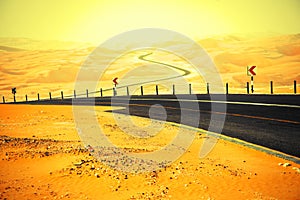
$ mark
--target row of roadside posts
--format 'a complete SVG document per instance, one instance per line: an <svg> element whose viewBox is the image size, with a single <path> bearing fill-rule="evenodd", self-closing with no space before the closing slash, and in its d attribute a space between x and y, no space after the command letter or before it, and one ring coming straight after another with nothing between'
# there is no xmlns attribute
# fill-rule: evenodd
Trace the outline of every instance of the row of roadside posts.
<svg viewBox="0 0 300 200"><path fill-rule="evenodd" d="M252 94L254 93L254 77L257 73L256 72L256 66L250 66L252 67L247 66L247 75L250 76L250 86L248 81L246 86L247 92L247 94L250 94L250 89ZM117 89L118 81L117 83L118 77L117 77L113 79L113 82L114 86L112 90L113 90L113 96L117 96ZM16 102L16 95L15 97L16 92L16 88L12 88L12 91L14 102ZM297 83L295 79L294 82L294 94L297 94ZM273 81L270 81L270 93L273 94ZM226 85L226 94L229 94L229 86L227 82ZM192 86L193 85L189 84L189 94L192 94ZM209 84L208 82L206 87L207 91L207 95L208 94L210 93L209 88ZM158 85L156 85L156 95L159 95L159 92ZM144 95L143 86L140 87L141 91L141 95ZM172 94L175 95L175 85L172 86L173 91ZM63 101L64 97L63 91L61 91L61 92L61 98ZM86 91L86 95L87 99L89 97L89 93L87 89ZM126 87L127 92L127 96L129 96L129 89L130 88ZM49 100L52 100L51 92L49 92ZM103 96L103 91L101 87L100 92L102 98ZM74 90L73 98L76 98L76 91ZM37 100L40 101L40 98L39 93L37 94L38 98ZM26 101L27 103L28 99L27 94L26 96L25 94ZM5 98L3 95L3 103L5 103Z"/></svg>
<svg viewBox="0 0 300 200"><path fill-rule="evenodd" d="M252 75L250 81L251 79L250 85L248 81L246 87L247 91L247 95L248 94L254 93L254 86L253 81L253 77ZM16 95L15 97L16 92L16 88L12 88L12 91L14 102L16 102ZM270 81L270 94L272 94L274 93L273 86L273 81ZM294 94L297 94L297 83L295 79L294 82ZM113 96L117 96L117 89L116 85L115 86L112 90L113 90ZM208 82L206 86L207 94L210 94L210 85ZM155 87L155 94L158 95L159 95L159 87L157 84ZM144 90L143 86L140 86L140 95L144 96ZM75 89L72 98L78 98L76 97L81 96L84 94L77 95ZM226 83L226 94L229 94L229 85L230 84ZM172 85L172 94L174 95L176 94L175 89L175 85ZM189 84L189 94L192 94L192 84ZM102 88L97 92L99 93L100 91L100 97L104 97ZM61 97L58 99L64 100L64 94L62 90L61 92ZM49 92L49 99L50 101L53 100L51 92ZM90 94L88 90L86 90L86 98L89 98L89 94ZM40 95L41 94L37 93L37 100L40 101ZM129 96L129 88L127 87L126 86L127 96ZM3 98L3 103L6 103L5 98L3 95L2 100ZM25 95L26 102L28 101L28 97L29 96ZM96 92L91 92L94 93Z"/></svg>

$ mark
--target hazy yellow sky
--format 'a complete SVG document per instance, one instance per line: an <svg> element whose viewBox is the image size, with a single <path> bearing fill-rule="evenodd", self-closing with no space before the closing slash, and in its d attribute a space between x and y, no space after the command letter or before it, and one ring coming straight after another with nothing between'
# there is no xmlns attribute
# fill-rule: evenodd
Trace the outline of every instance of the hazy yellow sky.
<svg viewBox="0 0 300 200"><path fill-rule="evenodd" d="M213 35L218 35L234 33L276 33L283 34L300 32L300 0L199 0L193 1L185 0L181 1L171 0L153 0L149 1L135 0L42 0L0 0L0 37L24 37L36 39L81 41L99 43L112 36L132 29L148 27L165 28L180 32L194 38L201 38Z"/></svg>

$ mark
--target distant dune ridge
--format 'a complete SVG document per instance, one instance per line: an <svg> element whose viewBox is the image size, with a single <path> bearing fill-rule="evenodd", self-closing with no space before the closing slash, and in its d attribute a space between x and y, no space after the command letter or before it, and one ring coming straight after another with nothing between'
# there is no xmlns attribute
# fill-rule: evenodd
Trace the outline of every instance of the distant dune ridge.
<svg viewBox="0 0 300 200"><path fill-rule="evenodd" d="M221 75L224 84L228 81L231 93L246 93L246 82L251 80L246 73L246 67L256 65L258 69L255 80L255 93L269 93L269 81L274 81L274 93L293 93L293 81L296 80L299 86L300 80L300 34L292 35L277 35L257 37L258 36L245 36L233 35L217 36L204 39L198 40L199 44L206 50L213 59ZM23 100L27 93L31 99L36 98L36 93L40 93L42 98L47 98L50 91L59 96L61 90L71 94L73 90L78 70L87 57L95 48L92 44L84 43L53 41L42 41L23 38L0 38L0 96L5 96L8 101L12 101L11 88L17 86L17 99ZM112 87L111 79L115 76L122 76L122 73L142 64L136 59L142 53L137 53L123 59L119 59L112 68L107 71L108 77L102 77L106 80L101 84L105 87ZM205 92L195 86L199 83L198 78L188 78L195 87L196 92ZM169 60L175 65L177 60ZM181 66L182 62L178 62L177 65ZM156 55L153 54L152 58L155 59ZM163 62L168 63L167 59Z"/></svg>

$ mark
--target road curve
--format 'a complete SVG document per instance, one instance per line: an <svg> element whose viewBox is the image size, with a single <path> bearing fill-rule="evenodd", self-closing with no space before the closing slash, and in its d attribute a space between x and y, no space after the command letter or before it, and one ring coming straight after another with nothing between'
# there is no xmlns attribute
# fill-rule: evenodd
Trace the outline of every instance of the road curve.
<svg viewBox="0 0 300 200"><path fill-rule="evenodd" d="M149 117L149 109L152 105L159 104L163 106L167 112L167 121L178 123L182 123L181 118L181 114L183 110L190 114L185 116L186 120L183 124L190 126L189 119L193 122L194 113L200 113L200 117L199 122L196 126L192 124L196 128L208 129L211 119L211 113L226 116L225 123L221 134L240 139L252 143L273 149L300 158L300 95L226 95L227 101L225 101L221 97L219 102L216 94L213 99L211 95L197 95L198 100L192 100L189 95L161 95L159 96L131 96L129 103L129 114L145 117ZM66 104L70 105L74 103L80 105L114 105L128 107L128 97L116 97L112 104L110 96L102 98L78 98L72 102L72 98L61 100L53 98L52 101L46 100L27 102L20 102L18 103L37 104ZM139 57L139 59L173 68L183 72L180 77L190 74L189 71L175 66L145 58L153 53L149 53ZM128 85L122 87L137 85L171 79L178 77L178 76ZM227 108L227 112L215 110L211 110L212 105L217 108L221 104L226 104ZM199 109L190 108L190 104L198 103ZM124 109L114 110L113 112L126 113ZM183 108L180 102L185 102ZM160 119L159 114L155 118ZM102 91L112 90L111 88Z"/></svg>
<svg viewBox="0 0 300 200"><path fill-rule="evenodd" d="M170 80L173 79L186 76L190 74L191 73L190 71L173 65L157 61L145 58L146 57L154 53L151 52L146 54L145 54L138 57L138 59L148 62L157 64L161 65L174 69L178 70L182 72L182 74L174 76L167 77L165 78L157 79L149 81L144 81L136 83L121 86L117 86L117 89L126 88L126 87L135 86L139 86L145 84L152 83L156 83L160 81ZM102 90L103 92L108 91L112 91L113 89L114 88L110 88ZM85 94L87 93L83 93L81 94L77 94L78 97L87 95ZM98 91L94 91L96 92L91 92L88 94L95 94L100 92ZM68 97L73 97L71 96L65 96Z"/></svg>
<svg viewBox="0 0 300 200"><path fill-rule="evenodd" d="M221 134L272 149L296 157L300 160L300 95L226 95L227 101L216 101L219 95L214 95L214 101L211 101L211 95L197 94L197 100L192 100L190 95L161 95L157 96L153 95L143 96L126 96L114 97L113 103L110 97L84 98L57 100L46 100L26 102L18 102L22 104L71 105L110 106L108 105L125 107L121 109L109 111L124 114L126 114L129 107L129 114L149 118L149 110L151 106L159 104L163 106L167 113L167 121L181 124L181 111L185 110L188 114L183 124L190 126L189 119L193 118L195 112L201 113L198 125L193 127L207 130L211 119L212 111L219 115L225 115L226 119ZM211 104L227 104L227 112L225 113L217 110L211 111ZM199 104L199 109L191 109L189 101ZM154 118L159 120L161 119L159 115L155 115ZM182 106L179 102L187 102Z"/></svg>
<svg viewBox="0 0 300 200"><path fill-rule="evenodd" d="M106 106L108 105L125 107L124 109L114 110L113 112L125 114L128 107L130 115L134 115L144 117L149 117L149 110L151 106L159 104L163 106L167 113L167 121L173 122L207 130L210 124L212 111L218 115L222 115L226 117L223 129L221 134L266 147L300 158L300 95L227 95L227 101L216 101L219 95L214 95L214 102L210 101L211 95L197 95L197 100L192 100L189 95L160 95L158 96L150 95L148 96L114 97L113 104L110 97L96 98L79 98L72 102L72 99L56 100L51 101L47 100L43 101L27 102L31 104L49 104L88 105ZM227 104L227 112L215 110L210 110L213 103L217 109L219 104ZM188 122L193 121L194 113L200 113L200 117L199 122L196 126ZM181 122L181 114L183 110L189 113L185 116L185 122ZM199 109L191 108L191 102L199 104ZM159 113L153 117L159 120L161 119ZM187 102L181 105L180 102Z"/></svg>
<svg viewBox="0 0 300 200"><path fill-rule="evenodd" d="M266 147L300 158L300 105L295 102L300 102L300 95L291 96L287 96L288 101L284 102L280 99L286 97L278 95L274 96L266 95L256 96L250 96L248 102L246 98L249 95L228 95L229 101L210 102L209 95L198 95L198 100L199 110L190 107L190 103L180 104L180 102L190 100L188 95L183 95L181 99L177 99L173 95L159 97L155 96L143 97L132 97L129 102L129 114L144 117L149 117L149 110L151 106L159 104L163 106L167 113L167 121L178 123L182 123L181 118L181 114L184 109L189 114L185 116L185 121L183 124L190 126L189 121L195 116L193 113L200 113L200 119L197 128L208 129L211 119L211 114L224 115L227 117L221 134ZM211 105L214 104L227 104L227 112L211 111ZM128 99L120 97L119 99L115 100L113 104L120 106L125 105ZM111 101L96 101L97 105L111 104ZM126 113L125 109L113 110L113 112L122 113ZM159 120L161 119L160 115L156 115L155 118ZM261 99L262 103L257 102ZM244 98L244 101L238 100Z"/></svg>

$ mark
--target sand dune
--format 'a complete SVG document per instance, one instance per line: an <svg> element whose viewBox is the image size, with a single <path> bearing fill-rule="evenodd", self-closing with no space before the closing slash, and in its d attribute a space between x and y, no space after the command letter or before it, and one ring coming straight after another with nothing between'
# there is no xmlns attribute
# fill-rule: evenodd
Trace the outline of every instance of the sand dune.
<svg viewBox="0 0 300 200"><path fill-rule="evenodd" d="M299 71L300 61L299 57L300 51L300 34L294 35L268 36L259 37L231 35L214 37L201 40L198 41L207 51L214 61L222 78L224 83L228 82L233 93L246 92L245 88L246 82L250 79L246 74L246 67L252 65L256 65L258 69L257 75L255 78L256 92L267 93L269 90L269 81L272 80L279 89L274 91L285 93L293 93L292 84L295 79L299 85L300 69ZM11 101L12 99L9 88L13 87L17 87L17 95L18 99L24 99L25 94L35 93L31 98L35 98L38 91L43 96L47 96L49 91L60 93L61 89L68 93L72 93L74 83L78 70L95 47L85 44L70 42L46 41L40 41L21 38L1 38L0 43L2 51L0 53L0 96L4 96ZM98 85L105 88L112 87L112 79L117 76L121 77L134 68L148 63L138 60L138 56L151 51L136 51L115 60L106 72ZM155 51L151 58L192 70L186 62L171 55L167 55L163 52ZM193 73L190 77L186 77L187 81L193 83L195 92L203 92L204 82L201 77L197 76ZM91 74L96 74L96 71L91 71L84 76L89 81ZM103 50L107 54L106 59L111 59L109 55L110 50ZM147 72L148 77L153 74ZM99 64L104 63L100 59ZM162 44L167 46L173 44ZM92 79L97 79L97 77L92 77Z"/></svg>

